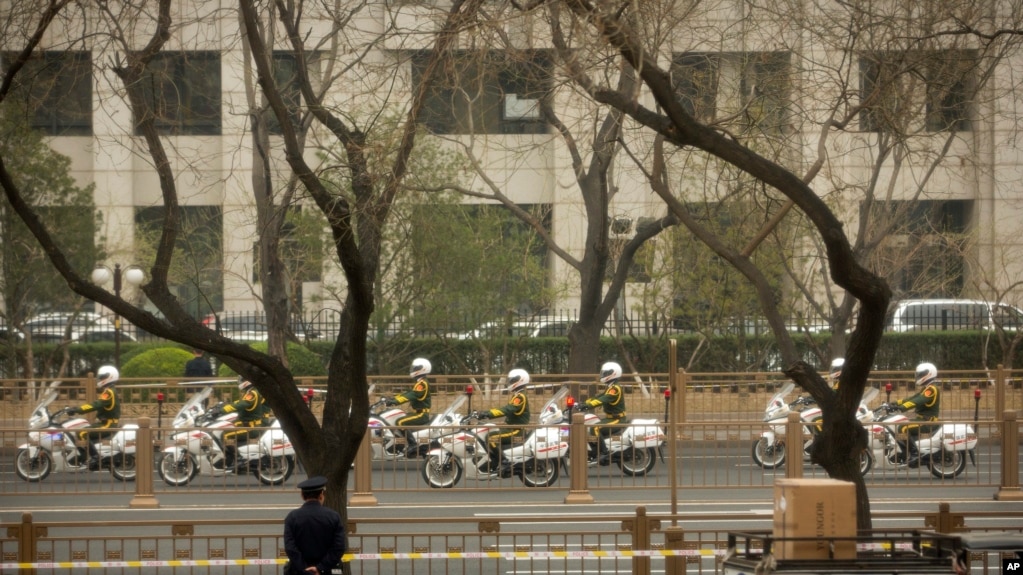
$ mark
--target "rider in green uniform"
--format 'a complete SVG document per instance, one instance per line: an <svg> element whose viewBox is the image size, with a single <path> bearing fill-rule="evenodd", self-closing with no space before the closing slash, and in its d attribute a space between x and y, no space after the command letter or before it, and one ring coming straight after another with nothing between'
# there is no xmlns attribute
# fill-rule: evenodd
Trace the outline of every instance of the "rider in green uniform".
<svg viewBox="0 0 1023 575"><path fill-rule="evenodd" d="M522 437L526 431L521 426L530 424L531 416L528 399L524 391L530 382L530 376L528 372L522 369L512 369L507 376L508 386L506 390L513 394L507 404L499 408L492 408L486 411L476 413L477 418L481 420L504 417L507 427L495 430L488 434L488 440L490 455L487 472L496 473L500 468L500 457L503 446L510 444L515 437Z"/></svg>
<svg viewBox="0 0 1023 575"><path fill-rule="evenodd" d="M398 427L423 426L430 424L431 390L427 376L432 372L432 366L429 360L422 358L415 358L412 363L410 370L410 376L413 380L413 387L409 390L399 393L393 398L387 399L385 405L392 406L408 403L412 412L396 421ZM412 429L405 430L407 444L406 451L406 457L413 457L417 453L416 440Z"/></svg>
<svg viewBox="0 0 1023 575"><path fill-rule="evenodd" d="M622 367L616 362L606 362L601 368L600 381L606 384L606 388L601 395L587 399L582 406L583 411L603 407L604 416L597 425L593 426L591 433L595 436L598 446L598 451L590 453L589 458L596 459L598 453L602 458L609 453L604 439L610 436L614 425L628 422L623 390L619 383L622 373Z"/></svg>

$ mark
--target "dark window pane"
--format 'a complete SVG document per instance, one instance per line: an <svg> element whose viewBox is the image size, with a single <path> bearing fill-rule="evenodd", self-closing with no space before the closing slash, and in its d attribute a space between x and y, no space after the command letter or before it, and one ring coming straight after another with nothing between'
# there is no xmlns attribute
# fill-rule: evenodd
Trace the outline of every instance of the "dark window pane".
<svg viewBox="0 0 1023 575"><path fill-rule="evenodd" d="M213 52L166 52L157 55L150 63L143 78L143 90L153 109L157 128L164 134L199 135L219 135L221 131L221 87L220 54Z"/></svg>
<svg viewBox="0 0 1023 575"><path fill-rule="evenodd" d="M46 52L36 53L17 74L11 95L24 105L25 112L30 115L32 127L52 136L87 136L92 134L92 72L90 52ZM4 69L18 55L14 53L3 53L2 58Z"/></svg>
<svg viewBox="0 0 1023 575"><path fill-rule="evenodd" d="M434 133L457 134L480 133L547 133L548 127L540 115L540 104L551 95L551 63L543 52L515 53L470 51L454 53L427 91L419 121ZM429 52L419 52L412 57L412 74L414 84L419 85L430 57Z"/></svg>
<svg viewBox="0 0 1023 575"><path fill-rule="evenodd" d="M675 90L687 112L698 120L706 122L713 121L716 111L716 101L718 89L718 74L720 55L711 53L686 53L675 55L672 67L672 78Z"/></svg>
<svg viewBox="0 0 1023 575"><path fill-rule="evenodd" d="M288 52L275 52L272 56L272 63L275 81L281 93L282 98L289 112L290 120L297 130L301 119L301 107L302 101L300 88L298 82L298 66L296 54ZM273 111L267 107L266 114L268 130L270 134L278 135L282 134L281 125Z"/></svg>

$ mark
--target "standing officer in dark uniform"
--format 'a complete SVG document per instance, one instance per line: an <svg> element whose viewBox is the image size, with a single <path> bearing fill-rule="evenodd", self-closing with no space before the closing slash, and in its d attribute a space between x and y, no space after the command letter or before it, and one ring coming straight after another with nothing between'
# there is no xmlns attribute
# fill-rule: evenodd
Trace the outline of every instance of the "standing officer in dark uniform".
<svg viewBox="0 0 1023 575"><path fill-rule="evenodd" d="M593 426L592 434L597 438L598 451L601 456L606 456L608 452L604 439L611 435L613 425L627 422L626 405L622 388L618 382L622 375L622 369L619 363L613 362L605 362L601 368L600 381L607 386L601 395L590 398L583 403L582 410L588 410L603 407L605 417L601 419L598 425ZM596 459L596 454L591 453L590 460Z"/></svg>
<svg viewBox="0 0 1023 575"><path fill-rule="evenodd" d="M398 394L394 398L390 398L385 401L385 405L392 406L408 403L413 412L397 420L396 424L401 427L430 425L431 391L427 376L432 372L432 365L429 360L422 358L415 358L412 363L410 370L410 376L414 382L412 389ZM406 429L405 432L407 441L406 450L406 457L414 457L417 452L415 437L412 430Z"/></svg>
<svg viewBox="0 0 1023 575"><path fill-rule="evenodd" d="M96 421L88 426L87 430L79 432L79 439L87 444L90 457L88 467L90 471L100 470L100 463L97 452L93 444L93 440L113 436L113 431L109 429L118 425L121 409L114 386L119 379L119 372L117 368L108 365L100 367L97 373L96 387L100 394L94 402L66 409L68 414L73 415L93 412L97 413ZM98 429L104 431L94 431Z"/></svg>
<svg viewBox="0 0 1023 575"><path fill-rule="evenodd" d="M290 512L286 517L284 525L284 543L289 562L285 575L302 575L309 573L316 575L328 575L334 567L338 566L346 549L346 541L345 528L338 513L332 509L323 506L327 478L320 476L314 476L298 484L303 500L302 506Z"/></svg>
<svg viewBox="0 0 1023 575"><path fill-rule="evenodd" d="M514 437L521 437L525 430L521 426L530 424L531 415L527 397L524 391L530 382L530 376L528 372L522 369L512 369L507 376L508 386L507 391L513 394L509 401L505 406L476 413L477 418L481 420L504 417L506 425L515 426L492 431L487 437L490 453L487 471L492 474L498 473L500 469L500 458L502 445L509 445Z"/></svg>
<svg viewBox="0 0 1023 575"><path fill-rule="evenodd" d="M212 367L208 360L204 357L204 351L195 347L192 351L194 357L187 361L185 365L184 377L213 377Z"/></svg>

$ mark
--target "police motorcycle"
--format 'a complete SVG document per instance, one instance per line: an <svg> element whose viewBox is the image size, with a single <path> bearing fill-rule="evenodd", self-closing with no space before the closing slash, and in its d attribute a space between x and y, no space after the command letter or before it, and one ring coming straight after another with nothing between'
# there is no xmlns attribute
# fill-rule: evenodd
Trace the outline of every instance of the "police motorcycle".
<svg viewBox="0 0 1023 575"><path fill-rule="evenodd" d="M658 455L664 461L663 448L666 442L666 435L658 419L634 419L627 423L613 426L615 430L621 429L621 435L611 434L598 440L603 441L606 449L602 454L596 441L587 441L587 467L606 466L616 463L624 475L639 477L644 476L654 468ZM584 411L584 426L600 425L601 417L595 413ZM568 412L573 406L583 411L590 408L584 403L577 406L570 401ZM568 433L566 428L563 433Z"/></svg>
<svg viewBox="0 0 1023 575"><path fill-rule="evenodd" d="M928 424L908 418L899 405L885 402L873 411L874 421L868 428L869 449L865 452L872 464L884 469L916 468L926 465L934 477L951 480L965 471L967 454L972 464L976 467L976 453L977 435L970 424L943 424L929 436L922 434L914 441L905 436L899 438L899 430L906 424Z"/></svg>
<svg viewBox="0 0 1023 575"><path fill-rule="evenodd" d="M239 430L233 424L237 417L236 412L219 415L214 415L225 403L221 402L208 411L203 407L213 390L213 386L206 386L194 395L179 409L172 423L173 427L180 430L171 435L159 461L158 472L166 484L177 487L186 485L200 474L217 477L240 472L251 472L263 485L281 485L291 477L296 465L295 449L275 418L260 435L257 442L237 445L233 465L227 465L223 436L225 431Z"/></svg>
<svg viewBox="0 0 1023 575"><path fill-rule="evenodd" d="M480 424L480 412L474 411L459 420L460 430L442 435L434 440L434 446L427 454L420 472L425 482L434 488L449 488L455 486L462 478L488 480L510 478L518 475L527 487L547 487L558 481L560 468L568 451L568 443L563 436L559 424L564 416L558 404L568 393L568 388L561 388L542 408L539 418L540 427L531 431L521 443L513 443L511 447L502 450L500 468L491 472L490 452L487 435L498 427L493 423Z"/></svg>
<svg viewBox="0 0 1023 575"><path fill-rule="evenodd" d="M15 471L19 478L31 482L43 481L53 471L74 473L90 471L88 464L90 457L87 447L79 445L77 438L79 432L89 428L89 420L85 418L70 418L69 408L63 408L51 414L48 407L58 396L58 388L62 381L54 381L46 389L29 419L28 442L19 446L15 458ZM93 444L101 469L108 466L113 477L123 482L134 481L136 476L135 443L135 424L127 424L107 440L98 440Z"/></svg>
<svg viewBox="0 0 1023 575"><path fill-rule="evenodd" d="M788 381L769 401L765 409L764 421L768 428L753 442L751 453L754 463L765 469L774 469L785 464L787 453L785 440L788 415L794 411L799 412L802 423L813 423L809 428L812 434L803 441L802 452L804 458L809 458L822 418L822 411L813 398L808 396L801 396L791 402L786 402L785 398L794 390L795 384ZM880 392L875 388L868 388L864 393L857 408L856 417L862 423L866 424L874 421L874 412L869 408L869 404ZM860 458L860 472L866 474L873 464L865 452Z"/></svg>
<svg viewBox="0 0 1023 575"><path fill-rule="evenodd" d="M436 415L427 426L415 430L412 434L414 442L411 446L406 445L408 439L397 425L397 421L408 414L398 407L380 410L386 403L386 398L382 398L371 405L368 428L371 438L371 459L376 460L398 460L423 456L429 451L432 442L442 435L450 432L450 428L459 424L463 417L459 410L469 397L461 393L445 411Z"/></svg>

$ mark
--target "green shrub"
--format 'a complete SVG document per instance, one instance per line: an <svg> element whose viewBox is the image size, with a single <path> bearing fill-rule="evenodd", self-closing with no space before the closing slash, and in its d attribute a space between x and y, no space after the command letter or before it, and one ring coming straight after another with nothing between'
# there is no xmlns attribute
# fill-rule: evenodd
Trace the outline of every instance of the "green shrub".
<svg viewBox="0 0 1023 575"><path fill-rule="evenodd" d="M325 376L326 372L325 366L319 355L298 344L289 342L286 349L292 374L296 377ZM219 370L218 377L227 378L237 376L237 373L226 364L221 364ZM265 353L268 349L268 344L264 342L257 342L250 345L253 349Z"/></svg>
<svg viewBox="0 0 1023 575"><path fill-rule="evenodd" d="M131 378L172 378L181 377L184 372L185 363L193 357L189 351L176 347L162 347L141 352L122 365L120 372L122 377Z"/></svg>

